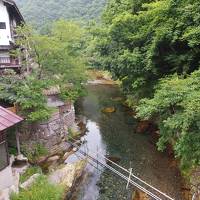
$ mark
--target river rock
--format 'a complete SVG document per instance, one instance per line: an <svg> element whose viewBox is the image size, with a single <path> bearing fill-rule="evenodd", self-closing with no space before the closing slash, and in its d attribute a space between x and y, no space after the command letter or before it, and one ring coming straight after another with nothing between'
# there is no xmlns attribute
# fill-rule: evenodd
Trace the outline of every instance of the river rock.
<svg viewBox="0 0 200 200"><path fill-rule="evenodd" d="M84 134L85 133L87 129L86 124L82 121L81 120L78 124L79 129L80 127L81 134Z"/></svg>
<svg viewBox="0 0 200 200"><path fill-rule="evenodd" d="M149 196L143 192L137 190L135 191L134 191L132 196L132 200L150 200Z"/></svg>
<svg viewBox="0 0 200 200"><path fill-rule="evenodd" d="M52 172L48 178L48 179L50 183L64 186L66 192L68 192L72 187L74 183L82 174L85 168L87 163L86 160L82 160L72 164L68 164L59 169L55 170L57 171Z"/></svg>
<svg viewBox="0 0 200 200"><path fill-rule="evenodd" d="M151 126L151 122L147 120L143 121L140 121L137 127L136 132L139 133L143 133L147 132L150 128Z"/></svg>
<svg viewBox="0 0 200 200"><path fill-rule="evenodd" d="M47 162L52 162L50 163L54 162L57 162L60 158L60 156L56 155L55 156L49 157L47 160Z"/></svg>
<svg viewBox="0 0 200 200"><path fill-rule="evenodd" d="M38 158L36 163L39 165L40 165L46 161L47 160L47 156L42 156Z"/></svg>
<svg viewBox="0 0 200 200"><path fill-rule="evenodd" d="M28 162L28 158L26 157L22 154L18 155L17 155L15 159L15 161L23 162L27 163Z"/></svg>
<svg viewBox="0 0 200 200"><path fill-rule="evenodd" d="M62 160L64 160L65 161L68 157L74 153L73 151L69 151L71 152L67 152L63 155Z"/></svg>
<svg viewBox="0 0 200 200"><path fill-rule="evenodd" d="M113 113L117 110L113 107L108 107L101 110L103 111L101 112L106 113Z"/></svg>

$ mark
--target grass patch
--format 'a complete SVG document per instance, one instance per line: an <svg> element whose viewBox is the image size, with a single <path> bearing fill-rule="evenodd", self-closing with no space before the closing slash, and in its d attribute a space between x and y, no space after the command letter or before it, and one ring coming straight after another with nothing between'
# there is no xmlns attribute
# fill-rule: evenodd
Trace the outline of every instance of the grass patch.
<svg viewBox="0 0 200 200"><path fill-rule="evenodd" d="M33 175L37 173L40 174L42 174L42 171L40 167L36 166L32 166L28 168L20 177L20 183L23 183L24 182Z"/></svg>
<svg viewBox="0 0 200 200"><path fill-rule="evenodd" d="M11 196L11 200L60 200L64 199L64 188L61 186L57 186L49 183L46 176L42 175L41 175L31 187L27 190L21 190L18 195L16 194L12 194Z"/></svg>

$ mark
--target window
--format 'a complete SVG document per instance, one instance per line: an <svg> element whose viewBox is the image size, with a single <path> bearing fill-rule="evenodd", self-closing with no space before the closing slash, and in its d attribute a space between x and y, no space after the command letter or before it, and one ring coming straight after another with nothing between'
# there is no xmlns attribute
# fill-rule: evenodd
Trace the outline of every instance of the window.
<svg viewBox="0 0 200 200"><path fill-rule="evenodd" d="M0 22L0 29L6 29L6 23L4 22Z"/></svg>

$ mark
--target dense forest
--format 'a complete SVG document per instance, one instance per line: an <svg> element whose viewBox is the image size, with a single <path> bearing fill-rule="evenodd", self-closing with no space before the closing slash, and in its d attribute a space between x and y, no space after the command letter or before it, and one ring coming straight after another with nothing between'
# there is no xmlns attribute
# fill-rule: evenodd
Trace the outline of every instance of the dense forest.
<svg viewBox="0 0 200 200"><path fill-rule="evenodd" d="M27 22L31 22L34 25L41 28L41 27L61 18L63 19L78 20L86 21L96 19L94 20L99 19L103 9L105 7L106 1L107 0L56 0L58 1L52 0L45 1L39 0L15 0L18 5Z"/></svg>
<svg viewBox="0 0 200 200"><path fill-rule="evenodd" d="M122 87L127 96L129 105L133 107L137 113L137 117L143 120L151 120L155 122L159 125L159 132L160 138L158 144L159 150L165 150L166 144L170 144L174 147L175 155L181 161L181 165L184 170L191 169L200 165L200 126L199 122L200 118L200 73L199 69L200 65L200 0L131 0L110 0L106 10L103 15L102 24L90 30L93 36L90 48L91 57L91 61L93 65L103 69L109 70L115 78L121 81Z"/></svg>

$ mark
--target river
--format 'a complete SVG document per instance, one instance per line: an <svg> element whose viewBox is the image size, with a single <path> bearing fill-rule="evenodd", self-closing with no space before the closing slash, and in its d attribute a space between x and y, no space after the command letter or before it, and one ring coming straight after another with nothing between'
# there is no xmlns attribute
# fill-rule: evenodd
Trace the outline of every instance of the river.
<svg viewBox="0 0 200 200"><path fill-rule="evenodd" d="M87 128L87 132L84 137L88 144L81 146L82 150L85 150L87 146L89 151L97 151L103 155L108 155L120 158L119 164L126 168L133 168L133 173L172 197L176 200L182 200L181 191L181 178L180 173L176 166L172 165L172 161L166 153L162 153L157 151L150 134L139 134L135 132L137 124L137 121L130 114L130 110L127 109L119 99L123 96L118 86L114 85L87 85L87 95L79 101L77 108L77 113L82 116L85 120ZM99 166L100 171L88 164L87 171L88 176L80 187L78 194L75 199L80 200L131 200L133 188L131 187L126 191L126 183L118 177L114 176L106 170L102 170ZM101 109L112 106L116 107L116 112L107 114L103 113ZM74 155L67 160L67 162L72 162L78 158Z"/></svg>

